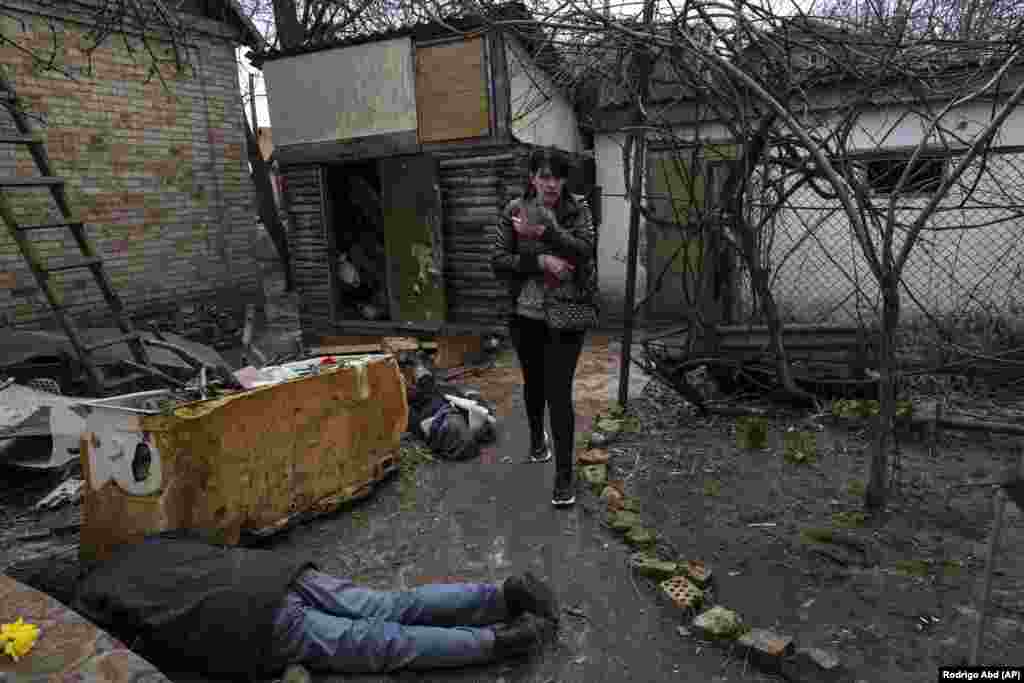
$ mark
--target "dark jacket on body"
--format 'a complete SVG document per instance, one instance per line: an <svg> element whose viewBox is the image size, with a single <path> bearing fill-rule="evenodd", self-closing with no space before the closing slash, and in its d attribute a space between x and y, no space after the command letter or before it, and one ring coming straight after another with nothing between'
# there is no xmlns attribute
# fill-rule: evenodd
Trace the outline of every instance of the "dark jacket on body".
<svg viewBox="0 0 1024 683"><path fill-rule="evenodd" d="M555 288L545 285L544 306L549 317L558 317L567 304L581 304L598 309L597 236L589 204L581 197L571 196L561 201L554 212L545 211L549 218L543 222L547 227L540 239L521 239L515 231L512 221L513 213L529 201L521 198L510 201L503 211L496 231L491 260L492 270L497 277L508 282L510 295L513 300L513 313L524 284L533 278L544 282L544 272L540 265L539 255L550 254L566 259L576 267L573 276L566 285Z"/></svg>
<svg viewBox="0 0 1024 683"><path fill-rule="evenodd" d="M167 532L119 550L80 582L73 609L132 644L132 637L141 638L141 652L159 666L218 675L268 677L280 671L288 662L274 661L270 653L274 614L281 606L291 583L307 568L316 568L311 562L270 551L211 545L192 532Z"/></svg>

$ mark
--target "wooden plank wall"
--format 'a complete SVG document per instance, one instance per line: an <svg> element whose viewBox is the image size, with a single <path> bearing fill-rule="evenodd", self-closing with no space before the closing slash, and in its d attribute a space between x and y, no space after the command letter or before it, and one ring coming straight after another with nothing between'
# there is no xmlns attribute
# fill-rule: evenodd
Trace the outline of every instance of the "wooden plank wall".
<svg viewBox="0 0 1024 683"><path fill-rule="evenodd" d="M331 310L331 268L329 258L327 221L323 213L321 170L317 164L285 166L281 172L285 184L284 201L289 221L288 236L296 287L299 294L299 314L303 331L330 330Z"/></svg>
<svg viewBox="0 0 1024 683"><path fill-rule="evenodd" d="M493 237L501 209L508 200L523 191L530 149L523 144L438 154L440 169L440 183L444 207L445 277L447 282L448 322L464 324L504 324L511 304L507 285L494 277L490 264Z"/></svg>

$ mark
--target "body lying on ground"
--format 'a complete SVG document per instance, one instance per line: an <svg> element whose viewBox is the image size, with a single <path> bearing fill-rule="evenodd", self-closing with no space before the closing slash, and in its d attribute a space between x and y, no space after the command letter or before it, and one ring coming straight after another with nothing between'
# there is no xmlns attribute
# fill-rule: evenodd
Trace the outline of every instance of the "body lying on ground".
<svg viewBox="0 0 1024 683"><path fill-rule="evenodd" d="M90 571L78 584L72 607L126 642L159 667L206 674L265 678L277 675L289 664L338 673L368 673L464 666L527 653L539 645L558 619L558 606L549 587L528 573L508 578L501 584L431 584L404 591L378 591L358 586L349 580L324 574L310 561L271 551L214 545L194 531L174 531L151 536L138 544L122 547L108 560Z"/></svg>
<svg viewBox="0 0 1024 683"><path fill-rule="evenodd" d="M462 395L456 387L449 385L439 385L421 357L416 354L401 359L409 403L409 418L408 431L425 441L430 449L441 458L449 460L464 460L479 456L481 445L494 440L496 419L490 409L480 402Z"/></svg>

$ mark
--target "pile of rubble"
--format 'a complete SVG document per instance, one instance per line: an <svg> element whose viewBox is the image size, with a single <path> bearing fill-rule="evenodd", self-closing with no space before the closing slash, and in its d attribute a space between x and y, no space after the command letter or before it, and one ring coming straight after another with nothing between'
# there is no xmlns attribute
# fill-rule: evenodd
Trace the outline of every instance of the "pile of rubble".
<svg viewBox="0 0 1024 683"><path fill-rule="evenodd" d="M207 345L219 350L235 347L240 343L243 326L241 322L244 316L242 310L230 309L211 303L192 303L180 305L176 304L138 316L137 323L140 328L145 330L177 334L191 341Z"/></svg>

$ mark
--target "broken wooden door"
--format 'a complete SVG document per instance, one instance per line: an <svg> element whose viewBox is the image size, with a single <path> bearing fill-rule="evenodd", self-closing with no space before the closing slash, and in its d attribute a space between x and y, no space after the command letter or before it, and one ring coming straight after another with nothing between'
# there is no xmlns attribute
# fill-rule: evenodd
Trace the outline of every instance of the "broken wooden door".
<svg viewBox="0 0 1024 683"><path fill-rule="evenodd" d="M391 320L405 322L443 322L446 314L442 221L437 161L428 154L381 159L378 163L388 270L387 277Z"/></svg>

